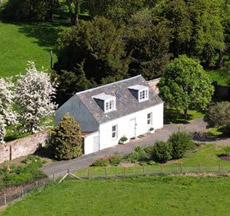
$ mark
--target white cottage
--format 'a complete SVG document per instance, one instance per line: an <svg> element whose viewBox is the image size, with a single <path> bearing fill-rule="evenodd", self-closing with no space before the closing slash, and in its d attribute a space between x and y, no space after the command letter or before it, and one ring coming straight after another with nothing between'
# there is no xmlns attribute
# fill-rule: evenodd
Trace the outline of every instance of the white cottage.
<svg viewBox="0 0 230 216"><path fill-rule="evenodd" d="M55 123L56 125L67 112L80 124L84 138L84 153L89 154L118 144L121 137L126 136L128 140L133 139L140 135L147 133L151 128L155 130L159 129L163 127L163 102L155 92L149 86L147 81L140 75L131 78L109 84L77 93L58 109L56 113Z"/></svg>

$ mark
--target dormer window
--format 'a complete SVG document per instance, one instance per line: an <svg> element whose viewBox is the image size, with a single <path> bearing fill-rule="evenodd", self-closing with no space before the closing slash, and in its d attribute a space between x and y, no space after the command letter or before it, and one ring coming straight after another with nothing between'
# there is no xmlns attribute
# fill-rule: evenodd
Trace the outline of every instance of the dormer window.
<svg viewBox="0 0 230 216"><path fill-rule="evenodd" d="M115 110L115 100L113 99L110 100L105 102L105 107L104 111L107 112L109 112Z"/></svg>
<svg viewBox="0 0 230 216"><path fill-rule="evenodd" d="M149 90L148 86L138 85L133 86L129 87L129 88L134 96L136 97L139 102L141 102L145 101L149 99Z"/></svg>
<svg viewBox="0 0 230 216"><path fill-rule="evenodd" d="M147 90L143 90L139 91L139 99L140 103L142 101L148 100L148 90L146 89Z"/></svg>
<svg viewBox="0 0 230 216"><path fill-rule="evenodd" d="M100 94L92 97L96 100L97 103L105 113L106 113L116 110L116 98L114 96L105 94L106 93L101 93L103 94Z"/></svg>

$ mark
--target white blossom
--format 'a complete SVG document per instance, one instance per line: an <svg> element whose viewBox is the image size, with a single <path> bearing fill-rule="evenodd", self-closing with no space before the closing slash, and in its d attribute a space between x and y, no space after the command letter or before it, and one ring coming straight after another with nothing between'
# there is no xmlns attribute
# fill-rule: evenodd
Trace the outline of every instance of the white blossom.
<svg viewBox="0 0 230 216"><path fill-rule="evenodd" d="M13 111L12 104L13 106L15 96L13 91L14 85L11 81L10 79L5 79L1 78L0 81L0 143L4 143L4 138L6 134L6 126L9 125L14 125L17 123L16 118L17 120L17 115Z"/></svg>
<svg viewBox="0 0 230 216"><path fill-rule="evenodd" d="M41 125L48 117L54 113L57 106L53 101L55 97L56 91L56 83L51 83L50 76L48 73L42 71L38 71L35 66L34 62L28 62L28 66L26 75L20 75L18 81L16 89L17 89L17 95L19 106L21 111L19 119L22 126L25 132L30 132L34 133L45 128Z"/></svg>

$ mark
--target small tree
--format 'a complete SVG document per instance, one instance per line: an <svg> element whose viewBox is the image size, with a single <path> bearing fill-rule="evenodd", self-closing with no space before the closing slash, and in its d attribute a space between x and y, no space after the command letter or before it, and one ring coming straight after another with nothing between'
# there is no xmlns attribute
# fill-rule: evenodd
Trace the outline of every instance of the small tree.
<svg viewBox="0 0 230 216"><path fill-rule="evenodd" d="M174 132L170 137L168 141L169 143L172 147L172 157L173 159L177 159L182 158L185 154L187 150L192 149L194 145L192 139L192 135L184 131L180 131L178 132Z"/></svg>
<svg viewBox="0 0 230 216"><path fill-rule="evenodd" d="M52 102L55 97L55 89L56 85L55 83L51 83L49 74L44 72L39 72L36 68L34 62L29 62L26 75L19 75L20 79L18 81L16 88L18 94L17 97L20 114L19 120L23 128L23 132L30 132L34 133L39 130L43 129L43 125L49 124L47 123L48 117L51 116L54 112L57 106Z"/></svg>
<svg viewBox="0 0 230 216"><path fill-rule="evenodd" d="M213 92L214 92L214 88L211 84L211 81L208 75L203 69L199 62L184 55L183 55L173 61L168 65L162 78L159 84L160 96L165 102L168 105L173 107L182 109L184 112L185 118L187 118L187 113L188 109L200 110L204 110L209 102L211 101Z"/></svg>
<svg viewBox="0 0 230 216"><path fill-rule="evenodd" d="M13 84L10 80L6 80L1 78L0 81L0 143L4 143L4 138L6 134L6 126L12 124L12 125L16 124L17 115L14 113L12 107L15 95L14 96L13 89L14 85Z"/></svg>
<svg viewBox="0 0 230 216"><path fill-rule="evenodd" d="M62 118L62 119L56 127L51 131L51 135L49 140L48 141L48 146L52 152L53 156L58 160L65 160L69 159L76 158L82 155L82 136L79 124L75 121L73 117L70 117L68 113Z"/></svg>
<svg viewBox="0 0 230 216"><path fill-rule="evenodd" d="M172 150L171 147L168 142L161 141L157 141L154 146L153 153L153 160L160 163L164 163L171 159L172 158L171 153Z"/></svg>
<svg viewBox="0 0 230 216"><path fill-rule="evenodd" d="M226 127L230 128L230 102L219 102L212 106L208 107L208 108L205 115L204 119L208 124L211 127L219 126Z"/></svg>

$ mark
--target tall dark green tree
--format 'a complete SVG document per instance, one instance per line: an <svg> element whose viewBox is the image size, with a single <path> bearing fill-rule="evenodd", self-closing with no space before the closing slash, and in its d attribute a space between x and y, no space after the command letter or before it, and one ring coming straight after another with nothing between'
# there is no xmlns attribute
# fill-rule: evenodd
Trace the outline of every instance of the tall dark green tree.
<svg viewBox="0 0 230 216"><path fill-rule="evenodd" d="M170 45L170 50L176 58L178 55L185 54L190 57L195 57L200 59L202 64L208 67L215 65L221 51L225 50L224 35L224 29L221 22L220 2L216 0L189 0L191 1L183 0L161 0L154 8L154 20L158 23L167 20L168 26L172 32L172 42Z"/></svg>
<svg viewBox="0 0 230 216"><path fill-rule="evenodd" d="M76 92L96 83L98 85L122 79L128 76L128 68L129 60L126 56L125 49L124 51L125 45L122 36L121 30L117 30L113 22L103 17L97 17L90 21L82 21L79 25L65 31L61 36L59 40L57 49L58 61L55 65L55 72L52 73L52 77L58 79L59 85L62 90L58 89L58 96L60 105L70 96ZM65 81L68 77L68 73L72 80ZM67 81L69 85L65 85ZM75 83L77 79L79 82Z"/></svg>
<svg viewBox="0 0 230 216"><path fill-rule="evenodd" d="M169 49L171 33L169 28L167 28L166 23L162 22L158 24L154 25L151 10L147 9L143 9L132 16L129 21L126 28L124 35L125 40L126 44L126 49L127 53L131 56L131 62L129 68L129 72L131 76L141 74L148 79L151 79L158 76L162 75L163 70L169 61L170 56Z"/></svg>
<svg viewBox="0 0 230 216"><path fill-rule="evenodd" d="M127 23L128 20L131 16L133 14L144 7L144 3L143 0L89 0L89 11L90 15L94 17L97 16L103 16L111 20L118 25L123 25L121 24Z"/></svg>
<svg viewBox="0 0 230 216"><path fill-rule="evenodd" d="M73 117L69 116L68 112L53 130L51 130L50 138L47 143L47 144L53 155L55 159L60 160L66 160L76 158L81 156L82 154L82 137L80 127L77 121L75 121Z"/></svg>

